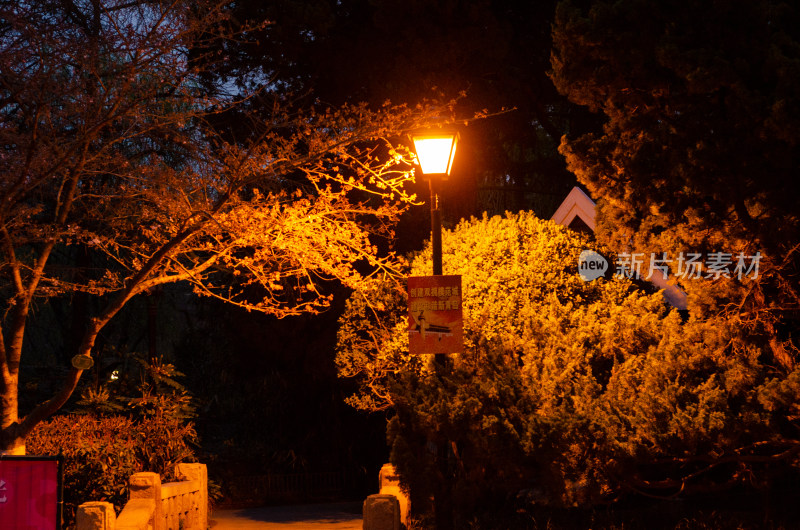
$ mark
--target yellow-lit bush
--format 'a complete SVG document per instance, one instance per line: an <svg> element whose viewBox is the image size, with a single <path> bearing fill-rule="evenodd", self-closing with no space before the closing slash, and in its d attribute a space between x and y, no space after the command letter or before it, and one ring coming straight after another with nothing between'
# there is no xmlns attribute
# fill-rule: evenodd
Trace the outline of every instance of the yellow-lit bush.
<svg viewBox="0 0 800 530"><path fill-rule="evenodd" d="M393 459L417 500L423 504L443 478L452 490L461 513L468 514L488 503L507 502L516 498L562 506L589 505L635 491L658 496L704 492L745 483L767 484L777 464L796 464L798 439L781 424L798 406L798 372L786 378L762 363L763 352L745 331L720 318L699 319L671 309L652 287L609 276L585 283L578 274L578 257L583 249L603 250L585 236L526 213L467 221L443 235L444 273L463 275L465 354L450 356L450 366L438 370L430 359L408 356L404 289L376 286L373 298L352 298L342 319L337 357L342 375L357 377L362 387L350 402L364 409L392 408L394 412L388 430ZM430 443L449 448L450 477L440 476ZM410 274L426 275L431 267L428 249L411 260Z"/></svg>

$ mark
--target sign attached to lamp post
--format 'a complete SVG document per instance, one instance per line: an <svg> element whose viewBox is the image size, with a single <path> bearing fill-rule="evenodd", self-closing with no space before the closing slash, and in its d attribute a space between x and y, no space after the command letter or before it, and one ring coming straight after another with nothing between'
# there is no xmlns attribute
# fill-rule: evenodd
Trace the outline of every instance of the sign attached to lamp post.
<svg viewBox="0 0 800 530"><path fill-rule="evenodd" d="M409 354L440 354L463 353L463 325L461 276L450 275L448 276L408 277L408 291L409 313L408 323L409 343Z"/></svg>

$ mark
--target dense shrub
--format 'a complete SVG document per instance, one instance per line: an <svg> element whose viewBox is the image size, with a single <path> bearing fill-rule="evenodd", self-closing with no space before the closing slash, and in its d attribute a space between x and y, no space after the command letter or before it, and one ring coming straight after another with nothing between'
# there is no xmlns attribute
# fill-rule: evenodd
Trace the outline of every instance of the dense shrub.
<svg viewBox="0 0 800 530"><path fill-rule="evenodd" d="M783 376L764 363L763 349L746 331L723 319L681 315L666 304L659 293L625 278L600 278L587 283L578 276L577 263L582 249L600 250L589 238L525 213L465 222L443 236L445 274L459 274L463 277L465 354L448 356L450 365L443 370L428 358L408 356L403 288L376 287L372 297L352 298L343 317L337 356L341 375L358 377L362 390L349 402L366 410L390 407L395 411L387 430L393 459L419 507L443 483L448 485L461 516L518 502L566 506L593 506L633 491L658 496L673 496L745 485L765 486L776 474L798 466L799 439L784 420L796 413L800 396L800 370ZM430 249L412 259L409 273L423 276L429 272ZM449 451L448 477L436 465L432 443Z"/></svg>
<svg viewBox="0 0 800 530"><path fill-rule="evenodd" d="M53 418L38 425L26 439L26 450L29 455L64 455L64 492L65 522L74 521L75 510L81 503L91 501L106 501L114 504L118 512L127 500L127 483L131 474L142 471L158 472L166 482L173 479L175 464L194 460L193 444L196 440L196 433L192 424L167 415L158 415L137 419L121 416L100 417L92 414L70 414Z"/></svg>

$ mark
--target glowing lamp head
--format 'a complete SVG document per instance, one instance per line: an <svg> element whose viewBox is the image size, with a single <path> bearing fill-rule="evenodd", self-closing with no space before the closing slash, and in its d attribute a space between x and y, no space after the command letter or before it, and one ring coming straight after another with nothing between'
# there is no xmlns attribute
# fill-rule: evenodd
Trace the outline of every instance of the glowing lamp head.
<svg viewBox="0 0 800 530"><path fill-rule="evenodd" d="M458 140L458 133L440 133L436 134L413 135L413 140L418 161L423 174L429 176L438 176L445 179L449 176L451 171Z"/></svg>

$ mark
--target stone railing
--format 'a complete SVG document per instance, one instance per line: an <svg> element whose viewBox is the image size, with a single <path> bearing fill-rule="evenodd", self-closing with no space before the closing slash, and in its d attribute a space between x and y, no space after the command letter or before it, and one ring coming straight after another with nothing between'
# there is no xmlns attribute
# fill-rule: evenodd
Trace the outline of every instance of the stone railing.
<svg viewBox="0 0 800 530"><path fill-rule="evenodd" d="M129 480L129 500L117 518L112 504L104 502L90 502L80 505L76 515L77 530L207 530L209 521L208 514L207 474L205 464L177 464L176 475L181 481L162 484L159 474L146 472L133 474Z"/></svg>

